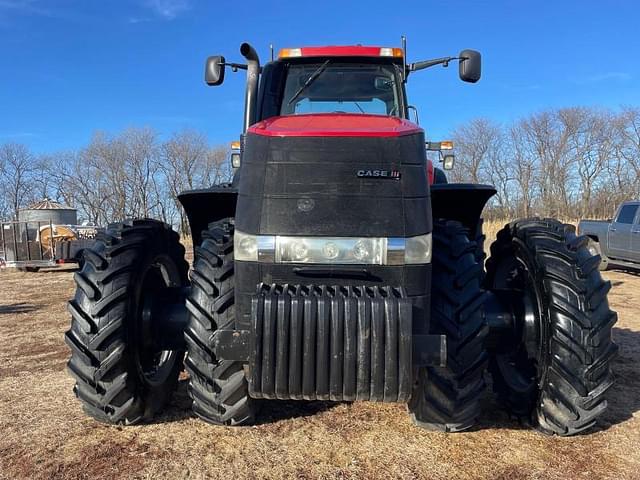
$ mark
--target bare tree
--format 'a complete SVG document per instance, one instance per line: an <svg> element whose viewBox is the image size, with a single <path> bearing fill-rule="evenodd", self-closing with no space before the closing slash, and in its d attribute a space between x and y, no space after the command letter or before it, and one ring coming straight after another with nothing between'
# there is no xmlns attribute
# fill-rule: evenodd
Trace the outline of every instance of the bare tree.
<svg viewBox="0 0 640 480"><path fill-rule="evenodd" d="M594 192L601 183L602 177L612 150L611 138L613 130L612 126L613 122L609 113L584 109L579 111L578 128L570 140L575 158L575 171L579 180L579 195L580 199L579 214L584 217L597 210L596 206L592 204Z"/></svg>
<svg viewBox="0 0 640 480"><path fill-rule="evenodd" d="M538 166L536 155L527 148L526 134L526 126L521 122L511 128L509 134L513 166L514 180L517 186L517 191L516 195L519 204L516 210L519 216L528 217L532 214L532 210L536 193L535 177Z"/></svg>
<svg viewBox="0 0 640 480"><path fill-rule="evenodd" d="M615 124L616 130L616 136L615 153L618 158L632 176L629 180L631 180L631 190L630 194L636 197L640 197L640 108L624 107Z"/></svg>
<svg viewBox="0 0 640 480"><path fill-rule="evenodd" d="M130 128L115 140L116 144L121 145L123 150L124 183L130 200L127 216L138 218L151 217L158 206L159 200L155 194L157 190L155 183L160 166L159 157L159 150L155 132L149 128L138 129Z"/></svg>
<svg viewBox="0 0 640 480"><path fill-rule="evenodd" d="M205 161L203 174L201 182L203 186L209 186L226 183L230 182L233 174L229 160L229 156L227 148L218 146L208 150Z"/></svg>
<svg viewBox="0 0 640 480"><path fill-rule="evenodd" d="M487 179L485 168L491 156L495 158L500 147L502 134L499 126L484 118L473 119L468 125L459 126L453 133L452 137L456 150L458 168L453 172L452 179L462 181L468 181L474 183L481 183Z"/></svg>
<svg viewBox="0 0 640 480"><path fill-rule="evenodd" d="M539 166L536 177L540 193L541 209L555 216L566 218L569 214L570 197L569 193L571 168L575 157L571 153L571 137L577 132L579 113L576 109L563 109L556 112L548 111L535 114L522 122L522 126L524 133L525 148L538 159Z"/></svg>
<svg viewBox="0 0 640 480"><path fill-rule="evenodd" d="M175 210L178 214L180 229L183 233L188 232L188 222L178 200L178 195L183 191L204 186L200 175L205 175L208 152L208 147L206 139L203 134L190 130L186 130L173 135L171 139L162 145L162 163L161 168L163 172L167 191L173 201Z"/></svg>
<svg viewBox="0 0 640 480"><path fill-rule="evenodd" d="M508 158L508 154L505 150L506 139L502 138L499 147L488 156L487 167L487 181L496 188L496 194L494 203L498 214L502 218L513 215L516 209L516 205L514 205L515 195L515 182L514 163Z"/></svg>
<svg viewBox="0 0 640 480"><path fill-rule="evenodd" d="M17 220L19 209L31 200L31 195L33 191L34 157L25 145L14 143L8 143L0 146L0 181L6 210L5 214L12 215Z"/></svg>

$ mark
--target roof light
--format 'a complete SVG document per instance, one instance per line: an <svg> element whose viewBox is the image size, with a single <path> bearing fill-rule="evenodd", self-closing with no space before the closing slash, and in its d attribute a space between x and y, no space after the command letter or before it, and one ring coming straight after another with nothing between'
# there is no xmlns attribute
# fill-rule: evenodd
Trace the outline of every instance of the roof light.
<svg viewBox="0 0 640 480"><path fill-rule="evenodd" d="M278 58L284 58L301 57L302 55L302 49L300 48L283 48L285 49L281 49L279 53Z"/></svg>
<svg viewBox="0 0 640 480"><path fill-rule="evenodd" d="M378 56L382 57L403 58L403 51L401 48L381 47L374 47L357 45L355 46L336 46L314 47L292 48L285 48L280 50L278 57L280 59L300 57L349 57L353 56L372 57Z"/></svg>
<svg viewBox="0 0 640 480"><path fill-rule="evenodd" d="M380 48L380 56L389 57L400 57L400 59L403 55L403 52L401 48L395 48L384 47Z"/></svg>
<svg viewBox="0 0 640 480"><path fill-rule="evenodd" d="M429 151L433 151L452 150L454 147L453 141L430 142L428 142L430 141L426 142L426 149Z"/></svg>

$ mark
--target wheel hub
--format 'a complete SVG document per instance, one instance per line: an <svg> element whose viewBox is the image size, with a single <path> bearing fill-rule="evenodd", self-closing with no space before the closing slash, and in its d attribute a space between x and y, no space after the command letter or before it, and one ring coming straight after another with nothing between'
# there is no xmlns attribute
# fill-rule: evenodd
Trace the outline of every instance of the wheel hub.
<svg viewBox="0 0 640 480"><path fill-rule="evenodd" d="M541 351L540 334L540 318L535 299L531 299L531 293L527 292L523 292L522 297L522 313L516 321L522 325L523 343L529 359L539 359Z"/></svg>
<svg viewBox="0 0 640 480"><path fill-rule="evenodd" d="M493 290L487 293L500 299L500 314L495 313L495 306L490 309L491 314L487 318L489 329L490 349L494 355L494 362L503 373L502 377L509 382L511 388L520 392L531 392L534 387L541 382L539 365L544 361L543 353L547 347L544 345L543 324L539 306L539 293L528 267L523 260L511 257L497 269L497 274L494 280ZM508 318L510 322L501 322L491 321L497 316Z"/></svg>
<svg viewBox="0 0 640 480"><path fill-rule="evenodd" d="M142 275L139 302L140 306L137 313L135 333L137 349L135 353L137 368L142 378L151 385L162 383L171 372L178 355L177 350L165 348L162 341L164 336L164 317L163 312L167 309L168 303L172 296L170 294L177 279L175 278L176 270L169 260L158 259L150 265Z"/></svg>

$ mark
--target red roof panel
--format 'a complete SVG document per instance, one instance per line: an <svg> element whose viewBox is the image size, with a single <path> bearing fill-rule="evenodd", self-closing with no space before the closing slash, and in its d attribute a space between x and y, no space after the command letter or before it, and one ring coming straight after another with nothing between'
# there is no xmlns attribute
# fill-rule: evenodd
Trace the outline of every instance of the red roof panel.
<svg viewBox="0 0 640 480"><path fill-rule="evenodd" d="M272 117L251 126L247 132L265 136L288 137L292 136L333 137L339 136L346 137L396 137L422 132L420 127L405 119L380 115L354 114L310 114Z"/></svg>

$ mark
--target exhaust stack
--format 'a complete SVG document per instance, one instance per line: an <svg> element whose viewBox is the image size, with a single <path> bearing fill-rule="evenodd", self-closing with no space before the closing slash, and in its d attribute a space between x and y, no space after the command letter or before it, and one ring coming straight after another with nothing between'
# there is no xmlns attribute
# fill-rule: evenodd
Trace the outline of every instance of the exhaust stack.
<svg viewBox="0 0 640 480"><path fill-rule="evenodd" d="M245 109L244 116L243 135L247 130L255 121L256 109L257 93L260 70L260 65L257 53L253 47L247 43L243 43L240 47L240 53L247 61L247 75L245 99Z"/></svg>

